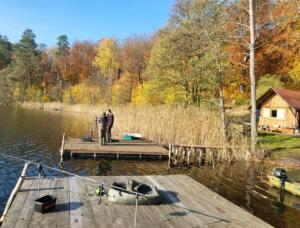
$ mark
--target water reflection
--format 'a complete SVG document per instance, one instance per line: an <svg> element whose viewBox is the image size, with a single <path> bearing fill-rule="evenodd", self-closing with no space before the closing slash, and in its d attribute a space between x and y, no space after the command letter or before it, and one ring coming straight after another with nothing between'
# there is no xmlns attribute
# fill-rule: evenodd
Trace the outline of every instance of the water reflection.
<svg viewBox="0 0 300 228"><path fill-rule="evenodd" d="M270 187L266 184L267 179L266 174L274 168L263 164L259 164L239 162L232 164L220 164L213 170L207 167L180 167L168 169L167 162L149 161L119 160L93 160L89 159L79 160L73 159L60 164L59 149L63 132L73 136L80 136L88 134L91 126L80 119L79 114L52 112L46 112L39 110L29 110L13 108L0 108L0 152L18 156L55 167L61 166L66 170L81 175L151 175L186 174L218 193L237 205L254 214L265 221L277 227L300 227L300 198L287 193L281 199L278 190ZM0 212L3 210L5 203L21 172L23 164L9 159L0 158ZM288 175L296 179L300 180L300 171L288 173ZM36 167L30 167L29 172L30 175L37 175L38 171ZM53 171L45 170L46 175L62 175Z"/></svg>

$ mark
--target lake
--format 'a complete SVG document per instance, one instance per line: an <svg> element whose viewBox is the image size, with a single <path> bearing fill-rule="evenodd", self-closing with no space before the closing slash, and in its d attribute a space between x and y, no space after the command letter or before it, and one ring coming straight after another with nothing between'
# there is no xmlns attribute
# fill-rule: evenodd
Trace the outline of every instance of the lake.
<svg viewBox="0 0 300 228"><path fill-rule="evenodd" d="M213 170L209 167L181 167L173 168L169 170L166 161L146 161L124 160L96 160L86 159L82 160L76 159L60 162L59 150L63 133L76 137L87 135L91 126L87 126L80 118L79 114L24 109L20 108L0 107L0 153L9 154L51 166L56 168L61 167L66 170L81 175L151 175L186 174L218 193L237 205L276 227L300 227L300 197L295 197L288 193L285 194L284 203L280 202L277 189L270 188L266 183L266 176L274 167L262 163L238 162L231 164L220 164ZM24 164L10 159L5 159L0 156L0 214L3 210L6 202L22 170ZM287 174L300 181L300 171L294 171ZM36 167L31 167L28 171L28 175L38 175L38 171ZM53 171L45 170L46 175L62 175Z"/></svg>

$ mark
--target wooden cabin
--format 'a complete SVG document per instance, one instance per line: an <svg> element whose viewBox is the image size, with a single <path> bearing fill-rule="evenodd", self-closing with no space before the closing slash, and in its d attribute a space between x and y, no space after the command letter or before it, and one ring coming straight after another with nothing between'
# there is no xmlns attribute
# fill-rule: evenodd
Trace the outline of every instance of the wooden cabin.
<svg viewBox="0 0 300 228"><path fill-rule="evenodd" d="M300 92L279 88L271 88L260 97L257 101L257 107L259 115L258 118L258 125L259 129L269 131L286 133L290 134L299 133L299 125L300 121L299 117L300 107Z"/></svg>

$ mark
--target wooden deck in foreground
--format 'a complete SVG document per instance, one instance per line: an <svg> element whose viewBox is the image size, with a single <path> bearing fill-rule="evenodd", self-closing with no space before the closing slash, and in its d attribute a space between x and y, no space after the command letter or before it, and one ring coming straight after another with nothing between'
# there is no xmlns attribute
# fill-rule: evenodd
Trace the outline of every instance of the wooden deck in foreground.
<svg viewBox="0 0 300 228"><path fill-rule="evenodd" d="M50 188L50 179L41 179L40 184L41 191L38 194L38 182L37 178L26 178L21 189L16 196L1 227L1 228L44 227L86 227L90 228L99 227L134 227L135 205L125 205L109 204L103 200L99 206L99 199L95 194L96 184L73 177L68 178L55 178L52 182ZM271 227L271 226L220 196L189 177L184 175L172 175L168 176L154 176L120 177L109 176L103 177L90 177L92 178L110 183L128 178L132 178L141 181L155 184L159 190L163 198L163 204L159 205L143 206L138 206L137 213L137 227L244 227ZM50 212L43 214L33 211L33 204L35 199L50 193L50 194L57 196L58 200L56 209Z"/></svg>
<svg viewBox="0 0 300 228"><path fill-rule="evenodd" d="M136 157L140 159L148 157L152 157L160 159L165 159L169 157L168 150L161 146L150 141L144 140L140 140L126 141L118 139L118 141L100 146L98 142L83 142L79 139L69 138L67 140L63 139L61 148L60 152L62 157L90 157L94 158L101 157L109 157L117 159L121 157Z"/></svg>

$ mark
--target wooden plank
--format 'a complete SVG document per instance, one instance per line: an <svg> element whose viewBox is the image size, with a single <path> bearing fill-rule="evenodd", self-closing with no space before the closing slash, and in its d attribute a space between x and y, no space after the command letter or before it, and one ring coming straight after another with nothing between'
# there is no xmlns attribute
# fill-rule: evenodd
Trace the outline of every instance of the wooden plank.
<svg viewBox="0 0 300 228"><path fill-rule="evenodd" d="M15 227L16 224L23 208L25 202L29 193L29 191L33 183L33 179L24 179L24 181L12 204L3 223L1 227L10 228Z"/></svg>
<svg viewBox="0 0 300 228"><path fill-rule="evenodd" d="M92 228L96 228L97 227L92 209L91 203L90 203L88 191L86 185L86 181L78 178L76 179L79 191L80 202L82 203L81 207L82 223L84 226L85 227Z"/></svg>
<svg viewBox="0 0 300 228"><path fill-rule="evenodd" d="M207 210L204 209L206 206L203 201L201 204L197 204L197 207L193 207L193 200L188 200L191 198L184 198L182 194L178 190L179 188L175 186L181 186L179 181L172 182L172 178L166 178L162 176L159 176L156 180L159 184L163 184L166 189L176 189L176 197L175 195L173 199L171 197L171 200L175 202L174 203L170 205L173 209L183 216L186 221L186 223L193 227L197 226L204 227L212 225L216 222L216 223L220 223L220 221L223 221L222 218L218 218L217 216L211 216L207 215L206 216ZM195 199L195 195L191 195L191 193L189 187L190 186L182 185L187 187L184 188L186 194L191 196L192 198L190 199ZM180 175L176 177L176 180L178 180L182 177ZM205 213L202 212L202 208L203 210Z"/></svg>
<svg viewBox="0 0 300 228"><path fill-rule="evenodd" d="M51 189L50 182L51 180L48 178L43 178L41 177L39 181L37 178L37 182L39 182L39 189L40 191L38 193L38 188L35 189L35 196L32 200L31 203L31 207L33 211L31 219L29 225L29 227L33 228L37 228L41 227L41 222L47 218L48 218L48 216L34 210L33 209L34 205L34 201L37 199L49 194L50 187Z"/></svg>
<svg viewBox="0 0 300 228"><path fill-rule="evenodd" d="M188 202L186 203L189 207L188 210L194 211L196 207L198 212L203 214L203 218L207 223L211 224L216 223L220 223L224 225L228 224L233 225L231 221L227 218L228 216L224 214L224 210L218 207L223 203L222 199L224 199L218 195L205 187L201 185L197 185L197 182L190 178L186 178L186 177L181 175L176 178L170 178L169 182L170 181L175 184L180 185L188 183L188 188L185 193L181 188L177 190L181 197L182 202ZM218 202L218 204L214 204L210 201L213 200ZM213 214L204 214L210 212Z"/></svg>
<svg viewBox="0 0 300 228"><path fill-rule="evenodd" d="M54 209L44 214L39 214L39 219L36 221L37 223L36 227L50 228L54 227L52 226L57 223L57 216L58 214L56 209ZM46 195L48 194L53 196L58 197L58 190L62 180L60 179L62 178L47 178L44 185L45 189L42 195Z"/></svg>
<svg viewBox="0 0 300 228"><path fill-rule="evenodd" d="M178 193L180 194L183 201L188 201L188 205L193 208L199 208L203 207L201 213L207 218L211 218L216 220L214 223L229 227L272 227L258 218L235 205L216 193L210 190L204 186L194 180L183 175L179 175L181 176L176 178L172 177L170 180L177 184L182 185L189 186L189 190L184 192L184 189L178 188ZM217 203L212 204L212 199ZM195 197L197 193L199 197Z"/></svg>
<svg viewBox="0 0 300 228"><path fill-rule="evenodd" d="M159 146L119 146L107 146L93 145L89 144L79 145L69 144L65 144L64 150L67 151L71 151L76 154L76 151L80 151L82 153L87 152L87 153L91 152L102 153L121 153L125 154L127 153L138 154L142 153L143 154L149 154L168 155L168 151L164 148Z"/></svg>
<svg viewBox="0 0 300 228"><path fill-rule="evenodd" d="M137 152L129 151L115 151L111 152L110 150L108 153L108 151L84 150L73 150L69 152L71 153L69 154L83 156L88 156L93 158L95 153L96 153L96 156L101 156L101 155L105 156L109 156L116 157L119 153L119 157L124 156L124 157L129 156L134 156L138 159L141 154L143 157L147 157L147 156L151 157L155 157L160 158L160 157L164 158L168 158L168 154L163 154L152 152L147 152L135 151ZM66 150L65 152L67 152Z"/></svg>
<svg viewBox="0 0 300 228"><path fill-rule="evenodd" d="M121 228L122 227L134 227L134 214L135 206L131 205L121 205L109 203L109 210L111 214L112 212L112 226L117 228L117 227ZM119 182L123 182L129 179L123 176L118 176L116 177L110 178L110 184L111 184L115 181ZM119 216L114 216L114 215L118 215Z"/></svg>
<svg viewBox="0 0 300 228"><path fill-rule="evenodd" d="M33 214L33 210L34 204L35 199L37 199L38 183L37 178L32 179L33 183L32 184L25 202L15 227L21 228L24 227L29 227Z"/></svg>
<svg viewBox="0 0 300 228"><path fill-rule="evenodd" d="M167 183L168 179L161 176L156 176L154 179L153 176L147 176L148 180L152 182L159 189L163 192L163 197L166 201L170 211L172 212L168 214L171 215L173 219L178 221L175 223L181 222L183 226L187 225L192 227L200 225L203 223L201 219L197 217L196 219L194 216L190 216L189 211L185 209L186 207L182 202L178 195L177 191L178 185L171 185ZM158 178L163 178L161 179Z"/></svg>
<svg viewBox="0 0 300 228"><path fill-rule="evenodd" d="M57 227L70 227L70 194L69 179L67 178L60 178L61 180L59 187L60 187L58 191L57 206L56 208L57 212Z"/></svg>
<svg viewBox="0 0 300 228"><path fill-rule="evenodd" d="M95 195L95 191L97 186L97 184L89 182L86 182L87 192L90 202L92 211L97 227L109 228L112 227L113 220L112 216L114 216L111 212L109 205L102 201L99 205L98 203L100 198ZM111 184L108 176L105 180L106 183ZM101 178L97 177L96 180L104 180Z"/></svg>
<svg viewBox="0 0 300 228"><path fill-rule="evenodd" d="M79 193L78 185L76 179L76 177L69 177L70 195L70 227L75 228L83 227L81 212L81 205Z"/></svg>

